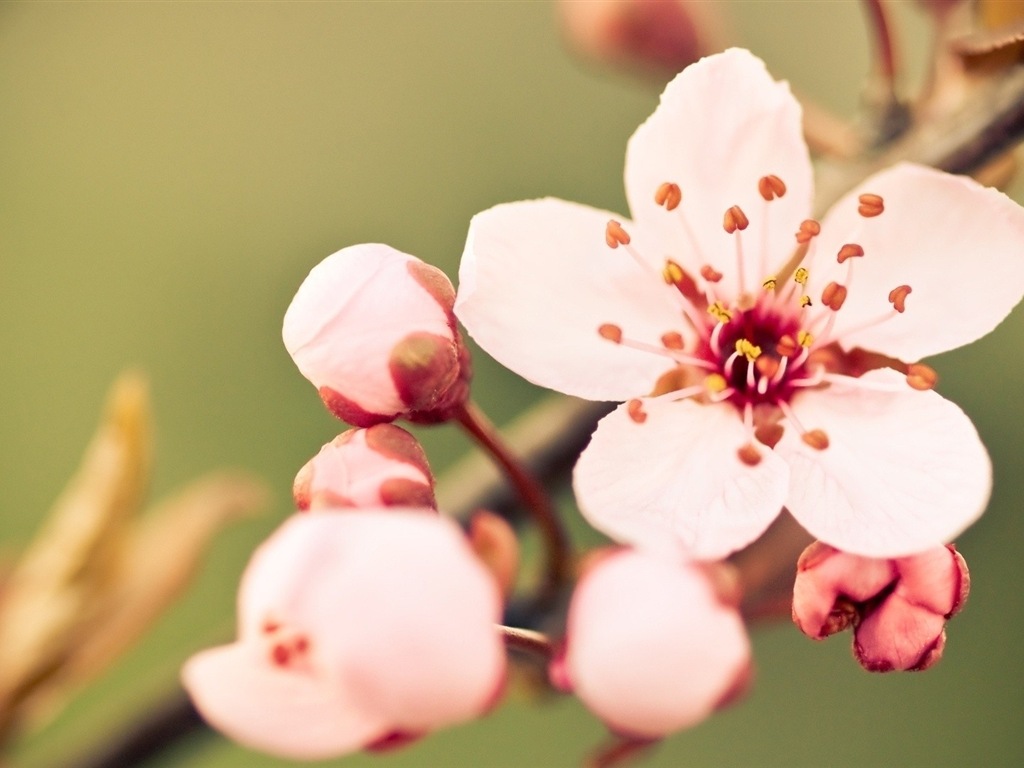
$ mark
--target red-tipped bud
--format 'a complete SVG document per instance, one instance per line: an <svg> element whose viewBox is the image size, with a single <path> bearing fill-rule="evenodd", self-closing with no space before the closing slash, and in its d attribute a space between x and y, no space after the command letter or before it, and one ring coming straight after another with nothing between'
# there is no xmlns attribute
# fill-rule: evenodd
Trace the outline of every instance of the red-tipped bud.
<svg viewBox="0 0 1024 768"><path fill-rule="evenodd" d="M468 533L470 545L480 560L494 577L503 594L507 597L513 592L518 572L519 562L519 548L517 536L509 523L498 514L483 509L475 513L470 520Z"/></svg>
<svg viewBox="0 0 1024 768"><path fill-rule="evenodd" d="M402 418L418 421L442 421L468 397L469 361L453 315L454 289L442 271L384 245L355 245L331 255L311 271L298 290L284 317L283 341L300 371L316 386L327 408L338 417L361 428Z"/></svg>
<svg viewBox="0 0 1024 768"><path fill-rule="evenodd" d="M875 559L848 554L816 541L800 557L794 591L793 618L802 631L812 638L820 639L849 627L854 627L853 651L858 661L868 671L924 670L939 660L944 646L946 620L961 608L969 589L969 575L965 561L952 546L934 548L913 556L891 559Z"/></svg>
<svg viewBox="0 0 1024 768"><path fill-rule="evenodd" d="M349 430L322 447L319 453L298 471L293 487L293 494L298 510L314 510L320 508L353 508L398 506L435 509L436 505L433 489L434 481L423 449L411 434L394 425L381 424L365 429Z"/></svg>

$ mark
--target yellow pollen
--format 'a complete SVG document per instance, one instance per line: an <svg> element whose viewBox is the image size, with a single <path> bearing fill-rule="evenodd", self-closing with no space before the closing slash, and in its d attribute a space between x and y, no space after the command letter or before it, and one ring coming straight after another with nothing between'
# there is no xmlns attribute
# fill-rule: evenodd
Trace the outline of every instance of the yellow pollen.
<svg viewBox="0 0 1024 768"><path fill-rule="evenodd" d="M720 323L728 323L732 318L732 313L726 309L721 302L717 301L707 307L707 312L710 314Z"/></svg>
<svg viewBox="0 0 1024 768"><path fill-rule="evenodd" d="M714 373L708 375L704 381L704 386L707 391L712 394L717 394L723 391L727 388L728 384L725 378L720 374Z"/></svg>
<svg viewBox="0 0 1024 768"><path fill-rule="evenodd" d="M812 305L812 301L809 295L802 295L799 302L801 308L805 308Z"/></svg>
<svg viewBox="0 0 1024 768"><path fill-rule="evenodd" d="M678 264L672 261L666 261L665 265L662 272L663 277L666 283L671 285L676 284L682 281L684 274L682 267Z"/></svg>
<svg viewBox="0 0 1024 768"><path fill-rule="evenodd" d="M735 343L736 352L744 356L749 362L753 362L760 356L762 351L760 347L747 340L740 338Z"/></svg>
<svg viewBox="0 0 1024 768"><path fill-rule="evenodd" d="M793 280L797 283L804 286L807 282L809 277L809 273L806 268L800 267L795 271Z"/></svg>
<svg viewBox="0 0 1024 768"><path fill-rule="evenodd" d="M762 286L764 290L769 291L775 291L777 284L777 279L774 277L768 277L762 282Z"/></svg>
<svg viewBox="0 0 1024 768"><path fill-rule="evenodd" d="M814 341L814 336L810 333L804 330L799 330L797 336L797 340L800 345L805 348L810 347Z"/></svg>

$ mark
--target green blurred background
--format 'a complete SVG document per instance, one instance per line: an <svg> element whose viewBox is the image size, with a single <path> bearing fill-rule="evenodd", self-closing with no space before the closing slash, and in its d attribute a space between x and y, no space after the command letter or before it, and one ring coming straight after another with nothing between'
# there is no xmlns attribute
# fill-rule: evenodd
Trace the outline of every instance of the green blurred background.
<svg viewBox="0 0 1024 768"><path fill-rule="evenodd" d="M290 362L280 342L280 319L300 279L325 255L356 242L384 241L444 268L454 279L469 217L494 203L549 194L624 211L621 177L625 140L655 106L659 87L583 65L566 52L549 2L127 3L0 4L0 364L2 547L8 556L26 542L80 457L111 379L129 365L151 376L158 440L155 496L203 472L230 464L264 475L275 491L275 512L220 537L193 590L119 666L13 757L18 766L53 766L118 729L173 685L183 657L230 635L237 579L253 546L289 511L290 480L299 466L340 429ZM1024 316L1020 311L988 339L938 360L942 392L971 413L994 457L997 487L989 514L958 542L972 568L971 602L951 627L946 659L928 674L868 676L851 660L847 637L814 645L786 623L756 634L757 685L748 701L662 746L650 766L1011 766L1024 764L1020 635L1024 627L1019 575L1024 459L1021 455ZM741 42L766 59L772 72L841 114L853 115L869 57L858 3L724 2ZM514 697L483 722L432 736L414 748L381 757L352 756L348 766L571 766L601 737L603 729L570 698L531 704ZM541 394L477 355L476 398L497 421L507 421ZM284 765L208 735L169 751L158 765L211 767ZM920 77L927 22L907 3L896 4L909 66ZM467 443L447 427L424 433L431 461L440 470L467 451ZM967 291L986 288L967 263L958 279Z"/></svg>

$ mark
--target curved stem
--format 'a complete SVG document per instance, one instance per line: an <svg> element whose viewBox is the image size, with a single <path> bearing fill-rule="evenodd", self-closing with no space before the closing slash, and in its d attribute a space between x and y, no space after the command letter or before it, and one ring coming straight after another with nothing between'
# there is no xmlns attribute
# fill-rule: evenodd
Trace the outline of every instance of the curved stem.
<svg viewBox="0 0 1024 768"><path fill-rule="evenodd" d="M883 0L864 0L870 27L874 35L874 44L877 53L880 72L889 93L895 95L897 69L893 43L893 39L886 10L883 4Z"/></svg>
<svg viewBox="0 0 1024 768"><path fill-rule="evenodd" d="M555 646L548 636L540 632L515 627L501 626L501 630L506 647L524 652L537 657L545 663L551 660L555 653Z"/></svg>
<svg viewBox="0 0 1024 768"><path fill-rule="evenodd" d="M584 768L608 768L623 765L637 758L657 744L657 740L653 740L634 738L620 737L598 749L584 764Z"/></svg>
<svg viewBox="0 0 1024 768"><path fill-rule="evenodd" d="M563 586L568 581L571 561L571 549L569 540L556 513L554 506L545 490L505 445L495 428L477 406L470 401L455 410L454 418L471 437L494 459L516 490L541 534L545 545L545 573L536 598L541 605L551 605L556 601Z"/></svg>

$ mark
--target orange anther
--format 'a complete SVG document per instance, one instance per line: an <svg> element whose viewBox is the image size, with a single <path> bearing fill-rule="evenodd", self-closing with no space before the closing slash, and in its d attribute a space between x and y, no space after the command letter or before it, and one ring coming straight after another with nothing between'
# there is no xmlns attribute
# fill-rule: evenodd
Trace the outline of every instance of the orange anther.
<svg viewBox="0 0 1024 768"><path fill-rule="evenodd" d="M598 331L599 335L604 338L617 344L621 342L622 338L622 331L619 326L612 324L603 324L599 326Z"/></svg>
<svg viewBox="0 0 1024 768"><path fill-rule="evenodd" d="M906 378L909 386L916 390L923 391L932 390L937 382L938 376L935 370L929 366L919 363L908 365Z"/></svg>
<svg viewBox="0 0 1024 768"><path fill-rule="evenodd" d="M685 346L683 337L680 333L672 331L674 332L667 332L661 336L661 341L663 346L668 349L679 350L683 350Z"/></svg>
<svg viewBox="0 0 1024 768"><path fill-rule="evenodd" d="M759 425L755 430L755 436L758 441L772 449L781 439L784 433L784 429L782 425L777 422L772 423L767 423Z"/></svg>
<svg viewBox="0 0 1024 768"><path fill-rule="evenodd" d="M288 664L291 654L290 649L282 643L275 643L271 649L271 661L278 666L285 666Z"/></svg>
<svg viewBox="0 0 1024 768"><path fill-rule="evenodd" d="M818 428L807 432L802 435L802 439L806 444L819 451L826 450L829 446L829 439L826 433Z"/></svg>
<svg viewBox="0 0 1024 768"><path fill-rule="evenodd" d="M719 272L709 265L705 265L700 268L700 273L703 278L709 282L716 283L722 280L723 274Z"/></svg>
<svg viewBox="0 0 1024 768"><path fill-rule="evenodd" d="M631 399L627 405L627 413L630 419L636 423L641 424L645 422L647 418L647 414L644 412L642 402L638 399Z"/></svg>
<svg viewBox="0 0 1024 768"><path fill-rule="evenodd" d="M606 225L606 244L611 248L616 248L620 245L628 245L631 239L627 232L623 228L619 222L612 220Z"/></svg>
<svg viewBox="0 0 1024 768"><path fill-rule="evenodd" d="M864 257L864 250L859 244L846 244L842 246L837 255L837 260L840 264L844 263L847 259L855 257Z"/></svg>
<svg viewBox="0 0 1024 768"><path fill-rule="evenodd" d="M833 281L824 288L821 298L822 303L834 311L838 311L845 301L848 293L846 287Z"/></svg>
<svg viewBox="0 0 1024 768"><path fill-rule="evenodd" d="M762 376L770 378L776 374L780 366L778 359L767 355L760 355L755 361L755 368Z"/></svg>
<svg viewBox="0 0 1024 768"><path fill-rule="evenodd" d="M881 196L874 194L863 194L858 197L859 204L858 211L861 216L869 218L880 215L884 210L884 202Z"/></svg>
<svg viewBox="0 0 1024 768"><path fill-rule="evenodd" d="M796 340L790 334L785 334L776 342L776 352L783 357L791 357L796 354L800 348Z"/></svg>
<svg viewBox="0 0 1024 768"><path fill-rule="evenodd" d="M897 312L902 313L905 311L905 303L906 297L913 291L909 285L900 285L895 288L889 293L888 298L889 302L892 303Z"/></svg>
<svg viewBox="0 0 1024 768"><path fill-rule="evenodd" d="M796 239L799 244L804 244L808 242L814 237L820 234L821 228L820 223L813 219L809 219L803 221L800 225L799 230L796 234Z"/></svg>
<svg viewBox="0 0 1024 768"><path fill-rule="evenodd" d="M675 209L682 202L682 193L680 188L676 183L666 182L660 185L656 191L655 196L655 201L659 206L663 206L670 211Z"/></svg>
<svg viewBox="0 0 1024 768"><path fill-rule="evenodd" d="M739 230L745 230L749 224L749 220L739 206L734 205L725 212L723 219L723 225L726 232L731 234Z"/></svg>
<svg viewBox="0 0 1024 768"><path fill-rule="evenodd" d="M759 181L758 186L759 192L765 201L769 201L784 196L786 189L784 182L777 176L773 175L763 176Z"/></svg>
<svg viewBox="0 0 1024 768"><path fill-rule="evenodd" d="M761 461L761 453L753 444L747 443L737 450L737 455L741 462L748 466L757 466Z"/></svg>

